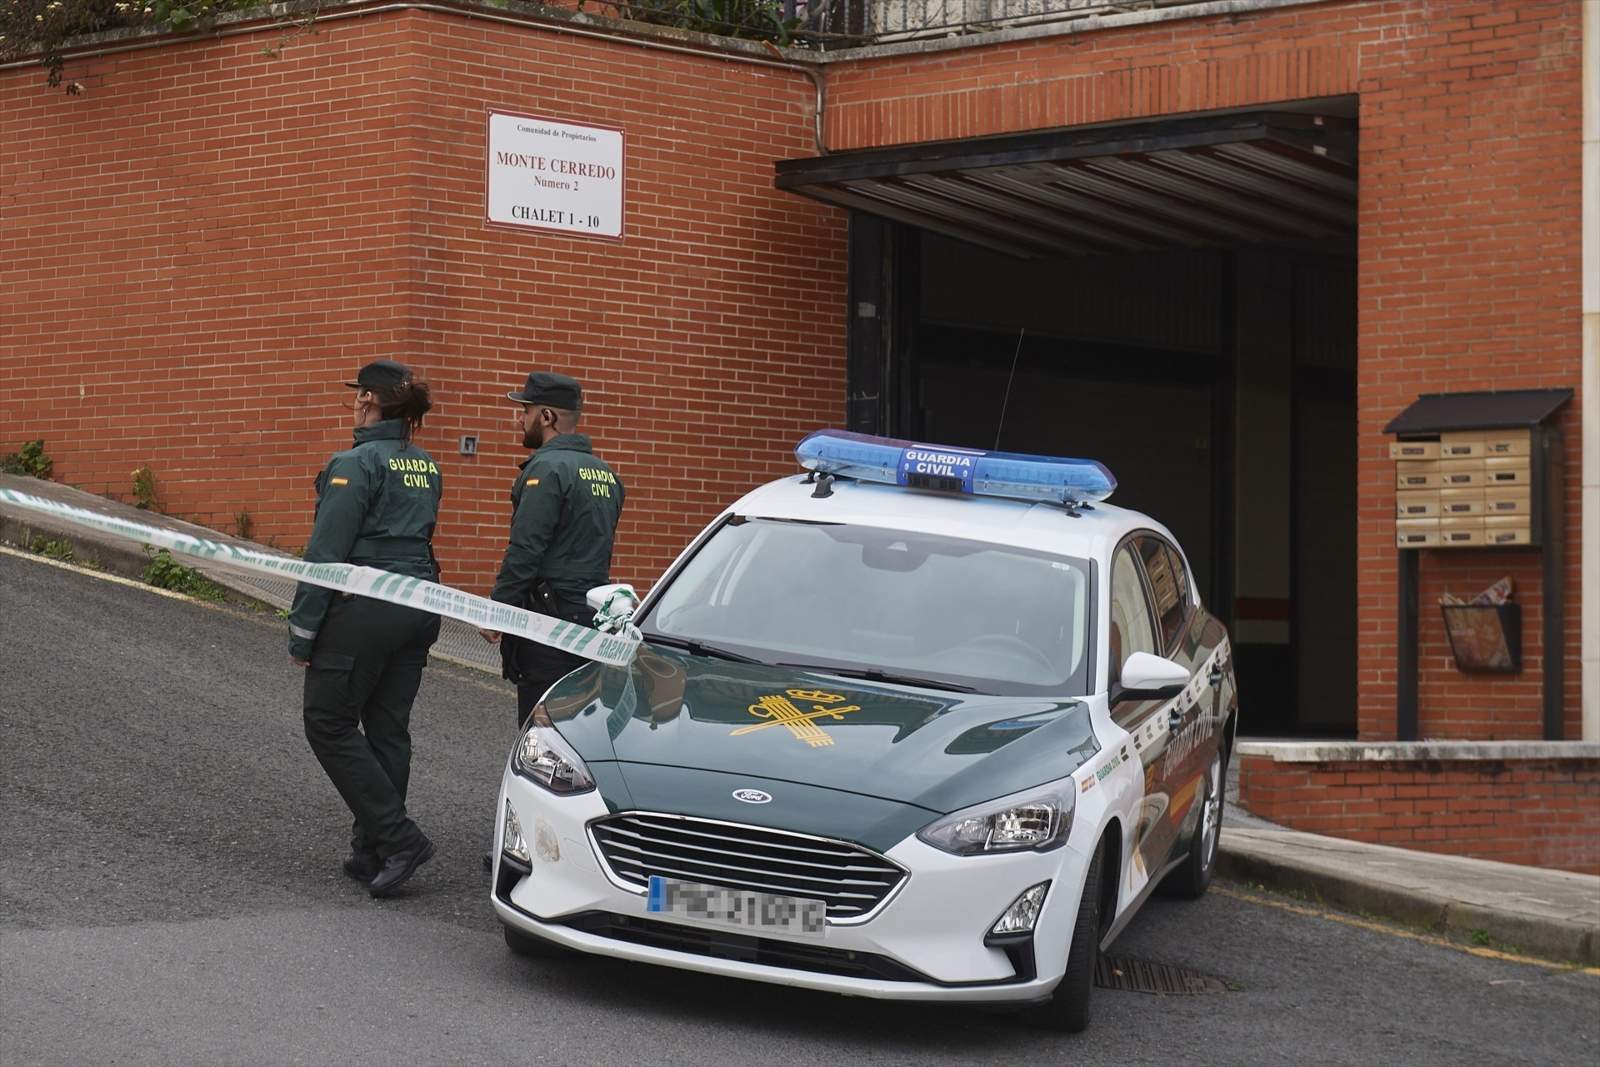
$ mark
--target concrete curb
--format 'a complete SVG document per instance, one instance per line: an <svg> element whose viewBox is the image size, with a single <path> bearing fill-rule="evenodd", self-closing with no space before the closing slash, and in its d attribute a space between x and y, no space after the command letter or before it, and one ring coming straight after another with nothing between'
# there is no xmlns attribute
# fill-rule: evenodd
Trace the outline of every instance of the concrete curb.
<svg viewBox="0 0 1600 1067"><path fill-rule="evenodd" d="M0 540L28 551L35 538L69 541L72 545L75 563L94 563L106 572L141 581L150 557L132 542L86 536L83 528L69 523L53 521L47 516L15 515L0 511Z"/></svg>
<svg viewBox="0 0 1600 1067"><path fill-rule="evenodd" d="M1518 907L1516 895L1508 893L1505 905L1463 899L1447 882L1433 885L1401 884L1356 862L1308 859L1297 850L1272 840L1280 835L1315 839L1319 836L1286 831L1228 833L1225 828L1219 850L1218 874L1227 878L1305 894L1338 908L1423 926L1437 933L1463 938L1485 933L1494 943L1545 958L1593 966L1600 965L1600 918L1543 913L1547 909ZM1512 866L1456 857L1430 857L1465 864L1483 864L1486 869ZM1530 882L1567 874L1530 868L1525 871ZM1340 852L1383 846L1364 846L1354 842L1337 842ZM1595 910L1600 914L1600 897L1594 897ZM1585 893L1584 883L1576 883L1579 895ZM1600 895L1600 879L1595 879L1596 893Z"/></svg>
<svg viewBox="0 0 1600 1067"><path fill-rule="evenodd" d="M94 533L71 523L36 514L17 515L0 511L0 542L29 552L35 538L71 543L73 554L71 565L92 567L103 572L143 583L146 569L154 555L132 541ZM260 597L238 587L201 567L193 567L193 561L179 560L209 579L223 591L222 602L249 608L259 608L263 602ZM158 523L166 518L158 515L147 521Z"/></svg>

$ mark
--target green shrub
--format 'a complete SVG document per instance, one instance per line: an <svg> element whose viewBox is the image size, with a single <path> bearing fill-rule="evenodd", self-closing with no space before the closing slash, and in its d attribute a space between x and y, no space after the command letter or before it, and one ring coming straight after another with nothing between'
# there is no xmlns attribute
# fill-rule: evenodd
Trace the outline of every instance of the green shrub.
<svg viewBox="0 0 1600 1067"><path fill-rule="evenodd" d="M282 30L276 42L263 48L260 54L276 57L292 37L313 31L325 0L299 0L270 13L264 0L0 0L0 63L37 57L48 73L47 82L52 88L63 86L64 51L75 37L107 31L140 28L184 34L211 27L220 15L254 9ZM803 20L786 14L783 0L578 0L577 9L593 8L615 17L706 33L792 44ZM69 79L63 88L72 96L84 92L84 86ZM501 0L489 0L497 6L506 6Z"/></svg>
<svg viewBox="0 0 1600 1067"><path fill-rule="evenodd" d="M147 464L132 471L132 485L136 508L148 510L157 510L154 477L153 471Z"/></svg>
<svg viewBox="0 0 1600 1067"><path fill-rule="evenodd" d="M52 540L40 535L34 537L28 546L30 551L61 562L74 562L74 549L72 543L66 539Z"/></svg>
<svg viewBox="0 0 1600 1067"><path fill-rule="evenodd" d="M782 0L579 0L579 11L591 6L622 19L717 35L769 40L781 45L788 45L802 21L796 17L785 17Z"/></svg>
<svg viewBox="0 0 1600 1067"><path fill-rule="evenodd" d="M227 596L224 588L193 569L178 562L167 549L161 549L152 556L144 571L143 580L148 584L201 599L221 602Z"/></svg>
<svg viewBox="0 0 1600 1067"><path fill-rule="evenodd" d="M53 460L45 454L43 439L26 442L18 452L9 453L0 458L0 470L7 474L29 476L44 480L49 480L53 469Z"/></svg>
<svg viewBox="0 0 1600 1067"><path fill-rule="evenodd" d="M147 28L182 33L208 28L220 14L266 7L262 0L0 0L0 63L36 56L48 72L47 83L53 88L62 85L64 61L62 51L73 38L92 33L129 28ZM318 1L291 5L291 11L278 13L277 24L286 27L286 33L277 44L262 50L266 54L277 55L288 37L309 27L321 5ZM70 80L64 88L71 96L83 92L83 86Z"/></svg>

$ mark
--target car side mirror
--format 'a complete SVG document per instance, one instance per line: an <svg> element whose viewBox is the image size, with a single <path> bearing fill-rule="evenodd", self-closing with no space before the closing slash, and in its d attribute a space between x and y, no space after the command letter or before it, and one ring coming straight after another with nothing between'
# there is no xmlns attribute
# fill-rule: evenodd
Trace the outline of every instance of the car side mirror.
<svg viewBox="0 0 1600 1067"><path fill-rule="evenodd" d="M1165 700L1180 694L1190 681L1190 675L1187 669L1172 660L1146 652L1135 652L1122 665L1120 685L1114 687L1111 697L1112 703L1125 700Z"/></svg>
<svg viewBox="0 0 1600 1067"><path fill-rule="evenodd" d="M595 628L612 633L618 632L630 623L640 604L639 596L629 584L614 583L591 588L586 594L586 603L597 613L594 622Z"/></svg>

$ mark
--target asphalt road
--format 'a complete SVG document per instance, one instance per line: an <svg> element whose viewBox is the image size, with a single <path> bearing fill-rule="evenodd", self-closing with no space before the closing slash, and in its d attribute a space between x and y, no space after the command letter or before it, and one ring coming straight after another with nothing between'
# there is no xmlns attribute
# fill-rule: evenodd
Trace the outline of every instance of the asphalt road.
<svg viewBox="0 0 1600 1067"><path fill-rule="evenodd" d="M340 873L348 817L302 740L297 671L287 663L283 622L161 596L0 554L0 1064L24 1064L863 1063L1284 1063L1593 1064L1600 1061L1600 977L1477 956L1244 898L1225 884L1195 904L1153 900L1113 948L1115 954L1178 964L1226 979L1230 990L1200 997L1097 991L1091 1030L1077 1038L1037 1031L1001 1014L880 1004L599 960L552 964L515 959L503 948L480 867L501 763L512 738L509 691L478 673L430 668L414 713L413 813L440 848L403 897L377 903Z"/></svg>

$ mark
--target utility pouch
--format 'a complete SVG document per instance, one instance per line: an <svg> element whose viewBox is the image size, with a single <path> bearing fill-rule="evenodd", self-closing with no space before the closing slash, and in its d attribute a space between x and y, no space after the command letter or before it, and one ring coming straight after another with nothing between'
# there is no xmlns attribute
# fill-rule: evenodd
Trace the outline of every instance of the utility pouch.
<svg viewBox="0 0 1600 1067"><path fill-rule="evenodd" d="M519 638L510 634L503 634L499 646L502 668L502 677L514 683L520 683L523 679L524 675L519 662L520 646L525 643Z"/></svg>
<svg viewBox="0 0 1600 1067"><path fill-rule="evenodd" d="M553 588L546 579L538 579L533 585L533 609L547 615L557 618L564 618L559 597Z"/></svg>

